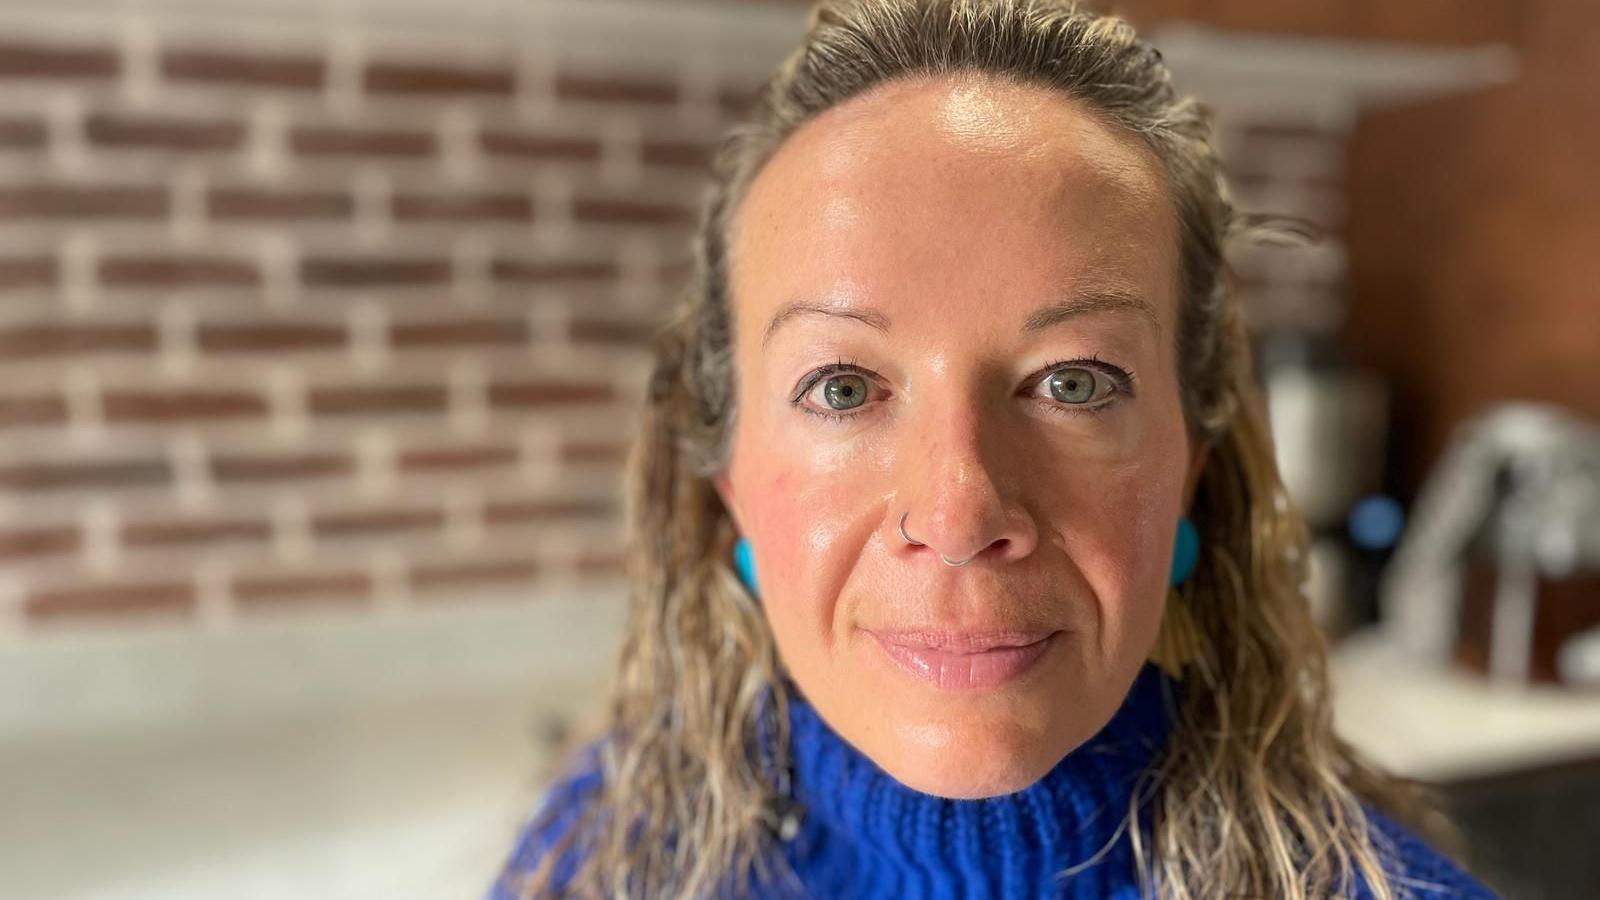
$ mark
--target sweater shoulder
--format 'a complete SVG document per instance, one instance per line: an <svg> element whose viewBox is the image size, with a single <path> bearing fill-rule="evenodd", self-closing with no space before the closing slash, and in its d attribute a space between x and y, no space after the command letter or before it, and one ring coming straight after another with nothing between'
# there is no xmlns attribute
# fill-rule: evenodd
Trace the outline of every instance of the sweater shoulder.
<svg viewBox="0 0 1600 900"><path fill-rule="evenodd" d="M1381 809L1369 805L1364 808L1369 820L1371 834L1380 854L1386 860L1385 871L1390 873L1398 896L1420 900L1498 900L1497 895L1456 861L1446 855Z"/></svg>
<svg viewBox="0 0 1600 900"><path fill-rule="evenodd" d="M544 792L532 812L518 829L512 848L484 900L518 900L520 882L535 871L551 853L561 851L553 864L552 885L557 892L570 881L583 857L581 842L575 841L564 848L559 847L579 824L581 819L598 794L603 782L603 774L599 758L600 742L596 741L582 748Z"/></svg>

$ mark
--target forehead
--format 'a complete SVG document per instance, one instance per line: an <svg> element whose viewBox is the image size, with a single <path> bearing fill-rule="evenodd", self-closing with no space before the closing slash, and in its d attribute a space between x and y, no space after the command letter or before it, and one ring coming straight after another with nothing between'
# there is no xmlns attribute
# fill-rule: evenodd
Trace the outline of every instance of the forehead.
<svg viewBox="0 0 1600 900"><path fill-rule="evenodd" d="M892 82L832 108L798 129L779 149L751 185L731 232L732 279L739 309L759 315L805 292L869 294L873 305L975 303L994 313L1006 302L1031 307L1071 289L1111 289L1145 296L1170 323L1175 307L1176 225L1158 158L1134 135L1097 119L1081 103L1057 91L974 74Z"/></svg>

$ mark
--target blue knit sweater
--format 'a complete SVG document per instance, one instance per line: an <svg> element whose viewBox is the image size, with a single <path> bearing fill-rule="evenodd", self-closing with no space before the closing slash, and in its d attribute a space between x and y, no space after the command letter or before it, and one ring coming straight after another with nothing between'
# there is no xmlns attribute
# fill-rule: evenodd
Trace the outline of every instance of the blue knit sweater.
<svg viewBox="0 0 1600 900"><path fill-rule="evenodd" d="M979 800L952 800L923 794L901 785L839 736L798 695L790 705L794 792L803 809L798 832L778 845L809 896L819 898L1061 898L1065 900L1135 900L1140 897L1131 842L1122 826L1135 783L1170 728L1169 703L1179 686L1153 665L1145 666L1120 709L1099 733L1069 754L1039 781L1015 794ZM1493 898L1490 891L1389 817L1369 808L1375 828L1397 851L1388 870L1402 876L1401 888L1420 898ZM531 870L572 822L599 779L590 753L587 762L557 784L548 795L546 815L535 816L524 829L504 869L488 894L489 900L511 900L513 875ZM567 877L577 859L570 856L557 862L557 881ZM1365 885L1358 884L1351 897L1371 897ZM774 887L758 890L764 896L788 895ZM1056 874L1075 866L1078 871L1063 878Z"/></svg>

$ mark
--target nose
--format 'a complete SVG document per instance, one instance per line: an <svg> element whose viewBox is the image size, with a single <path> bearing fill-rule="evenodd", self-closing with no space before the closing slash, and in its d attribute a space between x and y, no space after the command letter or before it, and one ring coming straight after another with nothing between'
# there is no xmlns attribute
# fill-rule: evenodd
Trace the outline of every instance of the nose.
<svg viewBox="0 0 1600 900"><path fill-rule="evenodd" d="M967 406L952 405L936 410L921 410L908 416L901 436L896 497L899 503L891 504L886 524L888 545L944 565L1022 559L1033 552L1038 540L1036 523L1020 497L1024 475L1020 454L1026 449L1011 446L1004 429Z"/></svg>

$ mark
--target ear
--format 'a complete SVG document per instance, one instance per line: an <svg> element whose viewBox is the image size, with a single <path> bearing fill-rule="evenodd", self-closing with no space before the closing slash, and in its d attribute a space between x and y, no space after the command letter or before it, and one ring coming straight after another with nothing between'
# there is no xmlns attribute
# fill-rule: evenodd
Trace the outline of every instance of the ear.
<svg viewBox="0 0 1600 900"><path fill-rule="evenodd" d="M728 470L725 468L714 475L710 479L724 506L728 511L737 531L742 535L744 531L738 511L736 496L728 476Z"/></svg>
<svg viewBox="0 0 1600 900"><path fill-rule="evenodd" d="M1185 481L1183 499L1183 511L1186 516L1192 505L1195 492L1209 456L1211 445L1209 441L1197 442L1191 456Z"/></svg>

